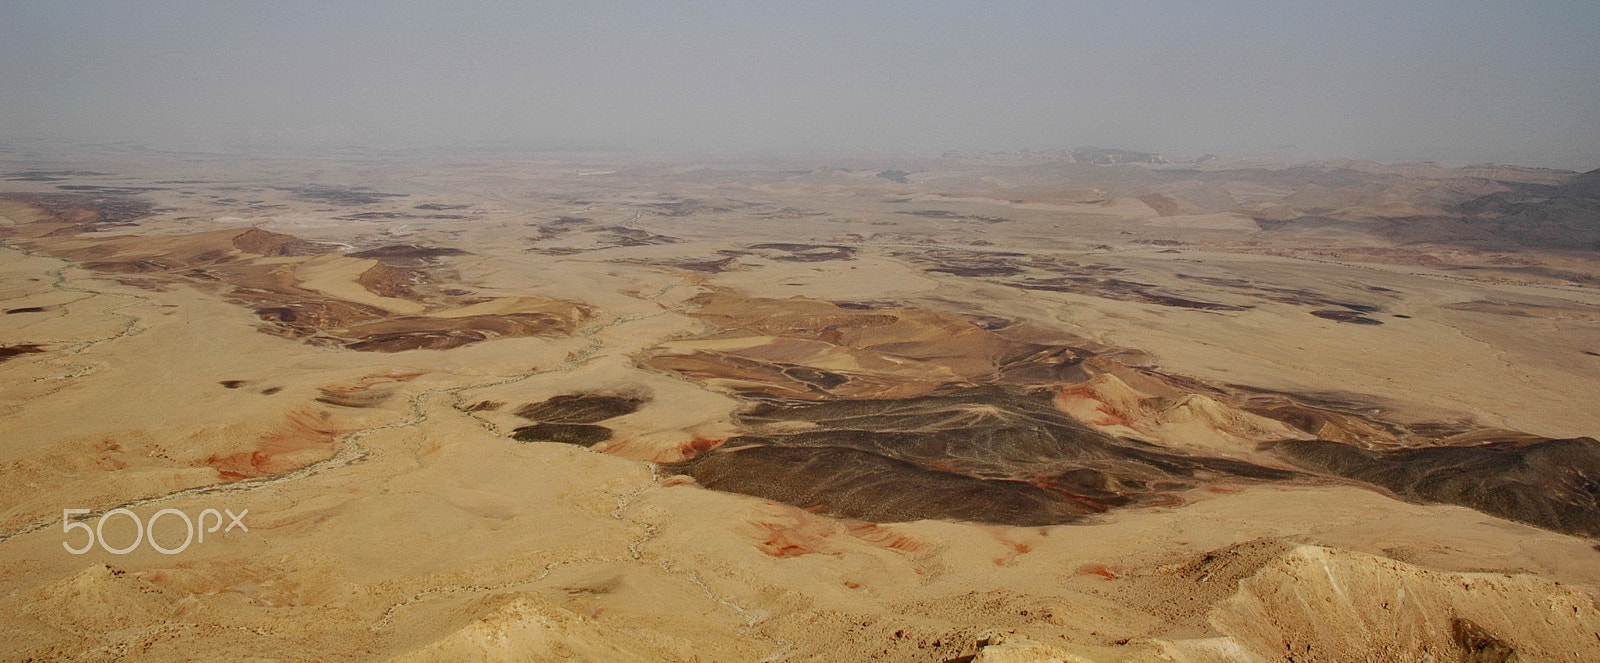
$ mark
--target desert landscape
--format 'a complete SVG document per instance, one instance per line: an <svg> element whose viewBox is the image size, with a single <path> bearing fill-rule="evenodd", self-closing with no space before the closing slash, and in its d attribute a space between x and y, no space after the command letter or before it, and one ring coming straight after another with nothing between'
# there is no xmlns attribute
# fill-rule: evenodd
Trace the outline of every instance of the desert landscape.
<svg viewBox="0 0 1600 663"><path fill-rule="evenodd" d="M0 652L3 660L500 661L1180 661L1600 661L1600 171L1233 156L1180 159L1118 149L737 159L610 152L330 152L259 157L112 148L49 151L14 145L0 151Z"/></svg>

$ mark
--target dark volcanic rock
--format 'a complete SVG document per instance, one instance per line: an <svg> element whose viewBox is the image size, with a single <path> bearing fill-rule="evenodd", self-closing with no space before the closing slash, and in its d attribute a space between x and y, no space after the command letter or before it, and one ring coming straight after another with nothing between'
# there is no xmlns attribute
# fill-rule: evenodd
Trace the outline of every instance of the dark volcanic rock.
<svg viewBox="0 0 1600 663"><path fill-rule="evenodd" d="M1509 663L1517 660L1517 652L1513 647L1470 620L1455 617L1452 621L1452 639L1461 649L1461 660L1466 663Z"/></svg>
<svg viewBox="0 0 1600 663"><path fill-rule="evenodd" d="M1068 523L1096 510L1060 498L1045 489L1017 480L984 480L953 473L930 470L911 463L851 449L827 448L752 447L711 455L689 472L706 488L770 499L835 516L878 522L897 522L924 519L945 519L1033 526Z"/></svg>
<svg viewBox="0 0 1600 663"><path fill-rule="evenodd" d="M587 424L540 423L515 429L512 434L512 438L525 442L544 441L565 443L588 447L611 438L612 430L602 426Z"/></svg>
<svg viewBox="0 0 1600 663"><path fill-rule="evenodd" d="M1489 514L1561 532L1585 536L1600 536L1600 442L1586 438L1495 441L1468 446L1435 446L1374 452L1335 442L1316 440L1279 442L1274 448L1278 454L1303 468L1372 483L1414 502L1454 504L1469 507Z"/></svg>
<svg viewBox="0 0 1600 663"><path fill-rule="evenodd" d="M1133 440L1113 438L1094 431L1054 408L1050 391L996 386L948 388L926 396L898 399L835 400L794 404L783 402L761 404L738 418L758 434L735 438L699 459L676 467L707 487L774 499L833 515L885 522L937 518L1026 526L1068 522L1118 506L1173 502L1176 493L1217 477L1251 480L1282 480L1295 476L1294 472L1237 461L1180 454Z"/></svg>
<svg viewBox="0 0 1600 663"><path fill-rule="evenodd" d="M595 423L635 412L646 401L640 398L592 394L566 394L555 396L542 402L525 405L514 412L519 416L536 422L583 424Z"/></svg>
<svg viewBox="0 0 1600 663"><path fill-rule="evenodd" d="M1365 316L1358 312L1350 310L1327 309L1325 310L1315 310L1311 312L1312 315L1321 318L1341 322L1365 325L1379 325L1384 324L1379 320Z"/></svg>
<svg viewBox="0 0 1600 663"><path fill-rule="evenodd" d="M374 259L391 266L408 267L417 267L433 262L439 257L469 255L467 251L445 247L432 247L409 244L403 244L379 247L349 254L352 257Z"/></svg>
<svg viewBox="0 0 1600 663"><path fill-rule="evenodd" d="M418 349L450 349L495 338L556 334L570 332L570 322L556 316L539 313L518 313L503 315L483 315L458 318L438 318L423 316L399 317L362 324L350 328L346 332L361 339L346 343L347 348L363 351L394 352ZM258 311L264 318L271 319L266 311Z"/></svg>
<svg viewBox="0 0 1600 663"><path fill-rule="evenodd" d="M22 345L0 346L0 364L16 356L24 354L39 353L44 351L40 345L30 344L20 344Z"/></svg>

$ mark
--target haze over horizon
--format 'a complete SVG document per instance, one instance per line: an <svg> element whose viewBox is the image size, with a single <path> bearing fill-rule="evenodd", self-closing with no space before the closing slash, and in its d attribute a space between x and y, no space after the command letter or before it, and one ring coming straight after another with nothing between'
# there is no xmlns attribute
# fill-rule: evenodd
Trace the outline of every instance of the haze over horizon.
<svg viewBox="0 0 1600 663"><path fill-rule="evenodd" d="M445 7L421 3L160 3L7 4L0 13L0 140L55 139L222 146L392 144L439 145L506 141L535 146L729 152L856 149L925 153L1104 146L1190 155L1292 146L1300 152L1392 161L1491 162L1588 170L1600 167L1600 39L1600 5L1582 2L1385 4L1247 3L1032 4L880 3L803 8L701 2L670 10L645 4L539 6L486 2Z"/></svg>

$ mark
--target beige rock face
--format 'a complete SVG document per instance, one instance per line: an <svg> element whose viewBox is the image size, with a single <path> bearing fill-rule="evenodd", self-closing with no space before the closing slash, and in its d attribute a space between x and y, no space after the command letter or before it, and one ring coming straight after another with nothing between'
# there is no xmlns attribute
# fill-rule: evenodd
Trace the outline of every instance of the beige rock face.
<svg viewBox="0 0 1600 663"><path fill-rule="evenodd" d="M1600 655L1600 609L1592 595L1535 576L1431 571L1385 558L1304 545L1281 555L1241 582L1237 593L1213 607L1209 622L1228 637L1163 643L1168 657L1182 661L1238 660L1243 661L1508 661L1513 660L1588 661Z"/></svg>
<svg viewBox="0 0 1600 663"><path fill-rule="evenodd" d="M536 596L492 597L484 603L500 602L504 604L451 634L412 652L390 659L395 663L471 662L486 663L511 663L521 661L565 661L637 663L685 658L686 651L662 651L633 634L603 627L591 620L554 605Z"/></svg>
<svg viewBox="0 0 1600 663"><path fill-rule="evenodd" d="M1025 638L1019 638L1015 640L982 647L973 659L973 663L1083 663L1087 660L1056 648L1030 641Z"/></svg>

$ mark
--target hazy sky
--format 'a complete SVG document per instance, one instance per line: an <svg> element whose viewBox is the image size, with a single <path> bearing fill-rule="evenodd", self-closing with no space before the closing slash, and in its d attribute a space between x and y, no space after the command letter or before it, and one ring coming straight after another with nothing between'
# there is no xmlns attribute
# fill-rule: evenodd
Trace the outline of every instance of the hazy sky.
<svg viewBox="0 0 1600 663"><path fill-rule="evenodd" d="M1305 152L1391 160L1491 161L1585 169L1600 167L1600 2L1323 2L775 3L283 2L0 2L0 137L211 145L426 144L511 140L530 146L747 151L851 148L936 153L951 149L1051 148L1096 145L1189 154L1293 146Z"/></svg>

